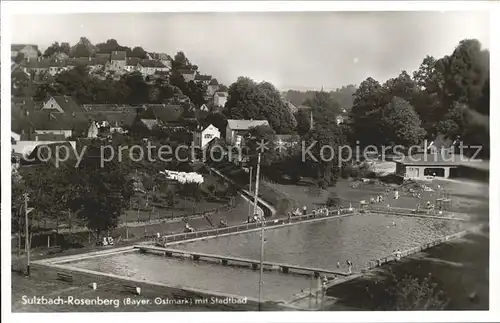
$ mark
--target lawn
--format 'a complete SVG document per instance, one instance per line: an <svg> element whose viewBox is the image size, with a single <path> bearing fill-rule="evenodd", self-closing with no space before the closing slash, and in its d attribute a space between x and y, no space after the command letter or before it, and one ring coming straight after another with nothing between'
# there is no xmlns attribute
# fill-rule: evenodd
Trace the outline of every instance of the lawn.
<svg viewBox="0 0 500 323"><path fill-rule="evenodd" d="M395 200L392 194L386 195L384 204L389 204L394 207L409 208L414 209L418 203L423 206L427 200L434 203L436 199L441 193L437 193L437 185L440 185L449 195L452 201L448 210L457 212L472 213L480 215L488 215L488 185L483 183L462 181L450 181L436 180L426 184L436 190L433 192L420 191L421 199L416 198L406 191L399 189L400 193L399 199ZM284 196L287 196L301 205L305 205L309 209L316 208L326 202L330 192L335 192L345 205L351 204L356 205L362 200L367 200L378 195L384 195L387 188L391 191L398 186L384 186L377 184L364 183L355 188L352 187L352 180L340 179L335 186L324 190L319 189L312 186L280 184L275 183L269 184L274 190L282 192Z"/></svg>

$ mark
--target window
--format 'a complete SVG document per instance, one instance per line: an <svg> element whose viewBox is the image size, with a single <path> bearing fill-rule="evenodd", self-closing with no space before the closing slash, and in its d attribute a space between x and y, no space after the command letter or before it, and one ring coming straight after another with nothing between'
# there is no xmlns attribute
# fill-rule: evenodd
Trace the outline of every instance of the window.
<svg viewBox="0 0 500 323"><path fill-rule="evenodd" d="M205 134L204 137L206 139L211 139L213 136L213 134Z"/></svg>

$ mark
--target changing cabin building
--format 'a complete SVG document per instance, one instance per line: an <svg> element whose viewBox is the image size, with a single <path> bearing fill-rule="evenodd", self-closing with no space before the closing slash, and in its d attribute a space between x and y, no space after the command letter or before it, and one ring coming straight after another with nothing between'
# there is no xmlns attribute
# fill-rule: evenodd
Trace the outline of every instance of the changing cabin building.
<svg viewBox="0 0 500 323"><path fill-rule="evenodd" d="M408 156L397 160L395 160L396 164L396 174L406 179L423 180L433 179L435 177L443 178L456 177L458 168L461 164L460 155L451 154L443 152L430 154L426 153Z"/></svg>

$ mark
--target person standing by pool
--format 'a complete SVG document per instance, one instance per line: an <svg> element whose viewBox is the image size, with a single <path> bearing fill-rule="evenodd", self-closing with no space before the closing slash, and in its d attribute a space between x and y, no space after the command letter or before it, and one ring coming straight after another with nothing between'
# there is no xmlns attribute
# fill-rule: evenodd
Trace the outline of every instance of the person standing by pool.
<svg viewBox="0 0 500 323"><path fill-rule="evenodd" d="M352 262L350 260L346 260L346 261L348 268L348 273L351 274L352 272Z"/></svg>

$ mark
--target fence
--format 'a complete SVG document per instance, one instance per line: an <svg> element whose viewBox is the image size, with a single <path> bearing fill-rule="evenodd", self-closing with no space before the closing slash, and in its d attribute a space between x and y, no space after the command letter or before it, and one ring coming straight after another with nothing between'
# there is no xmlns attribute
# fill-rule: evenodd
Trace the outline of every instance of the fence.
<svg viewBox="0 0 500 323"><path fill-rule="evenodd" d="M389 256L383 257L373 261L369 261L365 270L370 269L381 266L383 264L392 261L399 260L400 258L408 256L418 252L420 252L441 244L445 242L454 240L460 238L464 236L470 232L479 232L484 226L478 226L474 228L466 231L460 232L442 237L426 243L420 245L416 247L405 250Z"/></svg>
<svg viewBox="0 0 500 323"><path fill-rule="evenodd" d="M164 245L171 242L188 240L193 239L212 236L217 236L223 234L228 234L232 233L243 232L261 227L261 222L255 222L253 223L248 223L222 228L211 229L207 230L184 233L171 235L160 238L161 241L154 241ZM310 214L294 216L287 218L282 218L270 221L264 223L265 228L268 228L278 226L285 224L295 223L313 219L328 218L353 214L356 211L353 209L331 209L328 216L319 214Z"/></svg>
<svg viewBox="0 0 500 323"><path fill-rule="evenodd" d="M367 210L378 213L397 214L409 214L427 216L432 216L446 218L451 218L456 217L459 213L449 211L432 209L420 209L417 211L416 209L397 207L368 204Z"/></svg>

